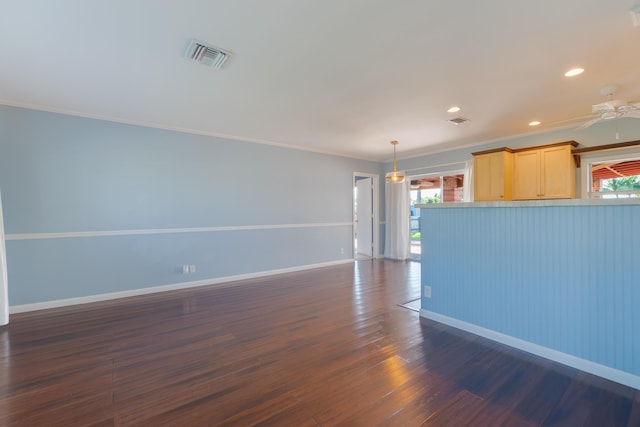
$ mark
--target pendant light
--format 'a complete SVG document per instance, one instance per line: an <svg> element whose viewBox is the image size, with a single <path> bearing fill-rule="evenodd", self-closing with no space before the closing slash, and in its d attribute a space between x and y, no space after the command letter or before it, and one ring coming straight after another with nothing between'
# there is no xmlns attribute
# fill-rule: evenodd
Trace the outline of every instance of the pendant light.
<svg viewBox="0 0 640 427"><path fill-rule="evenodd" d="M386 181L390 183L401 183L405 181L405 171L396 171L396 146L399 142L394 140L395 141L390 141L394 148L393 167L393 171L386 174Z"/></svg>

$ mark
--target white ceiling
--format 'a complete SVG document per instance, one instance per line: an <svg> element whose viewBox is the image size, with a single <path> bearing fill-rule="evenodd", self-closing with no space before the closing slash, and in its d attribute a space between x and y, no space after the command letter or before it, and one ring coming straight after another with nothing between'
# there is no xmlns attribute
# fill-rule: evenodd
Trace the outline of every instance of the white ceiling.
<svg viewBox="0 0 640 427"><path fill-rule="evenodd" d="M640 100L640 27L633 27L630 12L633 0L489 0L477 1L397 0L100 0L0 0L0 103L270 143L375 160L389 160L392 152L389 140L399 139L398 156L465 146L586 121L593 104L604 101L599 88L613 83L619 86L616 98ZM221 71L182 58L188 39L196 38L234 53ZM585 74L569 79L563 73L573 66L583 66ZM446 120L459 115L471 121L455 127ZM454 103L463 109L454 115L445 112ZM534 130L527 125L534 118L544 123Z"/></svg>

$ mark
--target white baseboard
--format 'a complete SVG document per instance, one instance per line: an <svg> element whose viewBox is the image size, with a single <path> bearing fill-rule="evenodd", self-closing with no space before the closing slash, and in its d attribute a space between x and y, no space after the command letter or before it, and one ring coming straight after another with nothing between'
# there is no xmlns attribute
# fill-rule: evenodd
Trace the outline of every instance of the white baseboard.
<svg viewBox="0 0 640 427"><path fill-rule="evenodd" d="M636 389L640 390L640 376L616 369L549 348L470 323L423 309L421 309L420 316L454 327L527 352L601 377Z"/></svg>
<svg viewBox="0 0 640 427"><path fill-rule="evenodd" d="M79 297L28 304L9 306L9 312L11 314L76 305L149 294L205 286L220 285L217 287L227 287L236 286L239 281L256 278L301 271L318 268L326 267L354 262L353 258L342 260L285 268L238 275L171 284L103 294L99 294Z"/></svg>

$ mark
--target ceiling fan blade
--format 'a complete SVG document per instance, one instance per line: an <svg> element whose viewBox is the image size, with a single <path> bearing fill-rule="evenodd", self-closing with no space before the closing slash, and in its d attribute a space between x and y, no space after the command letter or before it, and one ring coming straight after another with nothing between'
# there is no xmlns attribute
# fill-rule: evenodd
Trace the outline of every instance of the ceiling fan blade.
<svg viewBox="0 0 640 427"><path fill-rule="evenodd" d="M600 119L602 118L598 117L584 123L576 129L579 130L584 129L589 127L594 124L602 120Z"/></svg>
<svg viewBox="0 0 640 427"><path fill-rule="evenodd" d="M640 118L640 111L638 110L629 110L622 114L622 117L636 118Z"/></svg>

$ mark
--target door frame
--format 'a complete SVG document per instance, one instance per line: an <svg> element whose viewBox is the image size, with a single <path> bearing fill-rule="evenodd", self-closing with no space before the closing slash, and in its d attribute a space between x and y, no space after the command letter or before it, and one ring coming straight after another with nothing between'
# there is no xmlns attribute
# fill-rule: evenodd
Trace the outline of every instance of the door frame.
<svg viewBox="0 0 640 427"><path fill-rule="evenodd" d="M8 324L9 320L8 282L8 278L6 258L6 252L5 237L3 221L3 215L1 193L0 195L0 326Z"/></svg>
<svg viewBox="0 0 640 427"><path fill-rule="evenodd" d="M359 172L353 172L351 184L352 192L351 202L352 212L352 255L355 260L356 256L356 249L353 245L355 238L356 228L355 195L353 191L355 187L357 177L372 178L372 206L373 230L372 234L373 252L373 258L380 258L380 232L379 209L380 198L379 181L379 175L375 174Z"/></svg>

